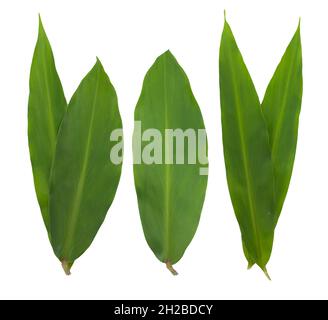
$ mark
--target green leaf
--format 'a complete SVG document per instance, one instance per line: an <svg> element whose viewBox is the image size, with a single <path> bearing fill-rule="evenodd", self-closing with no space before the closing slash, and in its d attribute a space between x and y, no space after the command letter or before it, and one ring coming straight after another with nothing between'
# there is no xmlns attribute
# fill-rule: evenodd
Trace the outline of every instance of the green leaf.
<svg viewBox="0 0 328 320"><path fill-rule="evenodd" d="M197 134L198 129L205 129L204 124L200 110L192 92L188 78L172 54L168 51L157 59L146 75L141 95L135 110L135 121L141 121L141 132L144 136L149 129L156 129L159 134L147 138L153 143L159 142L160 148L153 151L160 154L161 160L149 164L142 162L134 165L134 175L140 215L145 236L149 246L160 261L166 263L171 272L176 274L172 266L180 260L195 234L199 221L206 191L207 181L207 175L200 175L200 167L202 166L197 158L194 164L188 164L188 147L186 142L177 154L177 148L170 148L170 139L165 139L165 129L180 129L184 132L189 129ZM150 147L149 142L144 140L139 144L140 135L136 124L134 134L134 163L138 162L139 148L143 150L142 154ZM183 164L178 164L178 153L183 155L185 160ZM207 146L205 142L205 154ZM164 161L170 159L175 161Z"/></svg>
<svg viewBox="0 0 328 320"><path fill-rule="evenodd" d="M54 59L51 47L45 32L40 17L39 22L39 33L33 58L30 75L30 90L28 110L28 135L30 154L33 172L35 188L44 221L48 231L50 222L49 213L49 178L55 151L56 140L59 127L66 110L67 105L61 83L56 70Z"/></svg>
<svg viewBox="0 0 328 320"><path fill-rule="evenodd" d="M300 32L300 25L297 30L273 76L267 90L262 104L262 108L268 128L272 159L274 167L275 181L276 205L276 221L278 220L287 192L292 173L296 150L298 130L299 114L300 114L302 97L302 54Z"/></svg>
<svg viewBox="0 0 328 320"><path fill-rule="evenodd" d="M221 115L224 153L228 185L234 209L241 231L245 255L250 265L256 264L266 273L266 265L270 257L272 248L274 231L274 181L273 168L267 130L259 99L252 81L236 43L229 24L225 21L221 42L219 63L220 67Z"/></svg>
<svg viewBox="0 0 328 320"><path fill-rule="evenodd" d="M89 247L102 223L113 200L119 182L121 170L121 164L117 165L110 161L110 153L116 142L109 141L113 130L122 129L122 124L115 91L99 60L96 64L83 80L71 100L59 131L54 164L51 177L50 196L50 207L52 246L56 255L62 263L64 268L67 273L75 260Z"/></svg>

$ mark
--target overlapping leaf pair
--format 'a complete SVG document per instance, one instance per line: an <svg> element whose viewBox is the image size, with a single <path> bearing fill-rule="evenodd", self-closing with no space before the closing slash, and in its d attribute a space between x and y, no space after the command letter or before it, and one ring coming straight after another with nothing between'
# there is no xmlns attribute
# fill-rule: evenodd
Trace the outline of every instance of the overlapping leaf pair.
<svg viewBox="0 0 328 320"><path fill-rule="evenodd" d="M39 26L39 34L33 58L30 77L30 90L28 116L28 133L30 153L37 196L46 228L55 254L62 263L64 270L68 274L73 263L89 247L102 223L114 197L120 177L121 165L114 165L109 160L109 153L114 142L110 141L109 136L113 130L122 128L122 124L115 91L99 60L82 81L68 105L57 73L51 48L40 19Z"/></svg>
<svg viewBox="0 0 328 320"><path fill-rule="evenodd" d="M298 122L302 97L302 56L299 26L272 78L267 89L261 105L253 83L236 43L229 25L226 20L221 41L219 65L220 69L221 113L224 153L228 185L235 213L240 226L244 251L250 267L256 264L267 274L266 266L271 254L275 229L287 192L292 172L297 142Z"/></svg>

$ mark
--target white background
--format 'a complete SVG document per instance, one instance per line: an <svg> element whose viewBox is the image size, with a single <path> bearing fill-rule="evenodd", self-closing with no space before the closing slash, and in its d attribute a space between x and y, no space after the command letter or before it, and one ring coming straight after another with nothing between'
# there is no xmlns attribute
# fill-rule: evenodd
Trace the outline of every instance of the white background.
<svg viewBox="0 0 328 320"><path fill-rule="evenodd" d="M144 299L317 298L328 298L328 166L328 100L328 38L327 1L249 0L222 1L216 0L69 0L13 0L0 2L0 151L0 298ZM80 82L99 56L117 91L125 136L125 161L117 195L105 221L91 247L74 265L71 277L66 277L50 246L35 195L27 141L27 112L29 71L38 29L38 12L42 15L44 25L54 52L57 66L68 101ZM241 245L240 233L233 211L226 183L221 137L218 72L218 52L223 23L224 8L261 99L272 75L297 26L299 17L302 17L302 33L304 72L304 92L299 132L299 142L291 185L276 232L274 247L268 269L273 281L269 282L257 267L247 272ZM145 242L139 217L133 179L131 145L134 108L140 93L144 75L156 57L170 48L188 75L205 120L209 141L210 173L206 199L199 228L193 241L176 267L180 275L174 278L155 257Z"/></svg>

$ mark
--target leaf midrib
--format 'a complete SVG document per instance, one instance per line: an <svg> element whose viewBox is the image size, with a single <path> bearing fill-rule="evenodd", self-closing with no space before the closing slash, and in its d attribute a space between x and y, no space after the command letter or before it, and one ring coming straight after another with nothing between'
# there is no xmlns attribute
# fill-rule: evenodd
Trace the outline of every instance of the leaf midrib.
<svg viewBox="0 0 328 320"><path fill-rule="evenodd" d="M164 203L165 208L164 211L164 223L165 227L164 238L164 258L169 260L170 248L170 232L171 214L169 206L170 200L170 185L171 169L170 164L164 164L165 168L165 180ZM163 60L163 71L164 93L164 101L165 117L165 121L164 130L168 127L169 123L168 110L168 100L167 96L168 92L167 87L167 81L166 66L167 62L166 55L164 55ZM170 149L166 147L167 141L165 139L165 152ZM167 155L164 156L168 159ZM164 136L165 138L165 133Z"/></svg>

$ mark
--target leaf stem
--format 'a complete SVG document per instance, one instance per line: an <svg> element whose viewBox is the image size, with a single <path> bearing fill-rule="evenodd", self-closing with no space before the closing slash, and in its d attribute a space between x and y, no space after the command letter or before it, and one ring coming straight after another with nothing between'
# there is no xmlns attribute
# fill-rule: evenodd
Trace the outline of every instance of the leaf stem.
<svg viewBox="0 0 328 320"><path fill-rule="evenodd" d="M175 276L179 275L178 274L178 273L173 267L170 261L167 261L166 264L167 269Z"/></svg>

